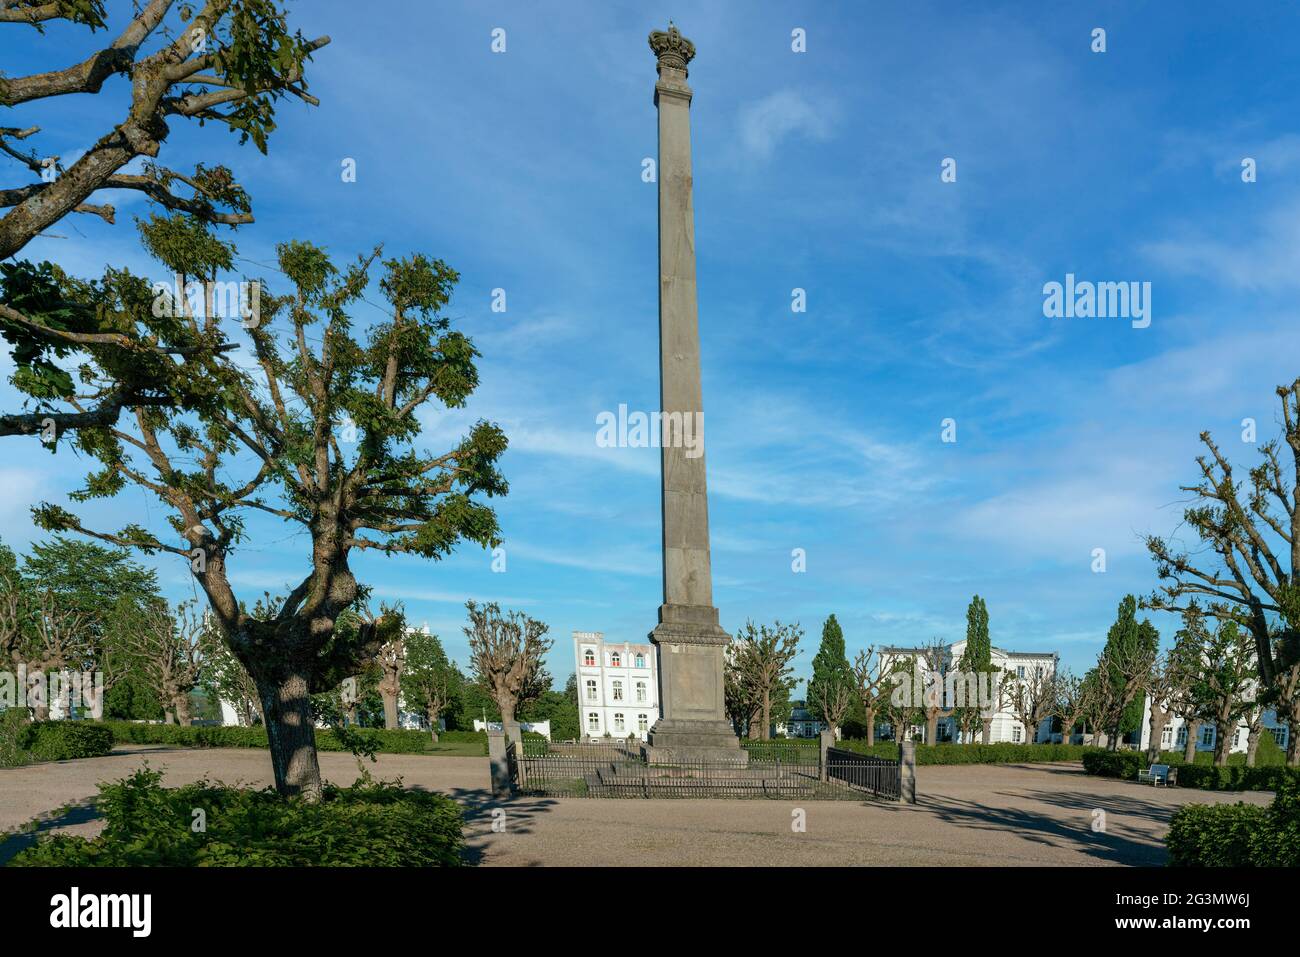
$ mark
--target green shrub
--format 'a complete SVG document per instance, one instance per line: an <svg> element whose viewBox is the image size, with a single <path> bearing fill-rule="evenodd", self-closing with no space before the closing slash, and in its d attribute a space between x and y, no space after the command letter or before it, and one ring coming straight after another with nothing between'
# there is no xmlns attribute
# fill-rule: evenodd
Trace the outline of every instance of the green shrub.
<svg viewBox="0 0 1300 957"><path fill-rule="evenodd" d="M30 760L26 747L30 723L26 708L9 708L0 713L0 767L11 767L25 764Z"/></svg>
<svg viewBox="0 0 1300 957"><path fill-rule="evenodd" d="M161 744L190 747L268 748L265 727L206 726L191 726L135 723L114 721L104 723L118 743ZM368 746L373 745L377 753L402 754L420 754L430 749L433 743L429 734L423 731L348 728L348 734ZM439 734L439 743L481 742L483 755L487 754L487 735L482 732L444 732ZM316 732L317 749L321 751L345 751L349 750L334 731L319 728Z"/></svg>
<svg viewBox="0 0 1300 957"><path fill-rule="evenodd" d="M59 720L34 722L27 726L24 745L32 760L64 760L103 756L109 754L113 748L114 738L111 730L98 723L83 721Z"/></svg>
<svg viewBox="0 0 1300 957"><path fill-rule="evenodd" d="M1279 790L1285 779L1300 779L1300 770L1276 765L1249 767L1242 765L1231 765L1220 767L1210 765L1178 765L1177 785L1184 787L1211 790L1244 791L1249 790Z"/></svg>
<svg viewBox="0 0 1300 957"><path fill-rule="evenodd" d="M1175 812L1166 841L1172 866L1205 867L1265 866L1292 867L1300 866L1300 777L1291 774L1280 777L1278 791L1268 808L1238 802L1230 805L1187 805Z"/></svg>
<svg viewBox="0 0 1300 957"><path fill-rule="evenodd" d="M273 791L232 788L204 781L172 789L161 788L161 773L146 767L119 781L101 786L98 807L105 817L104 831L93 839L64 835L47 836L14 857L9 866L129 867L150 866L327 866L420 867L460 865L463 845L461 808L452 800L440 795L403 789L400 785L359 782L349 789L326 785L319 804L281 798ZM195 808L205 812L205 829L196 833L192 828Z"/></svg>
<svg viewBox="0 0 1300 957"><path fill-rule="evenodd" d="M1091 775L1136 780L1139 772L1148 766L1145 754L1133 751L1117 751L1093 750L1083 755L1083 765L1086 772ZM1179 783L1181 784L1181 765Z"/></svg>
<svg viewBox="0 0 1300 957"><path fill-rule="evenodd" d="M1255 832L1263 826L1266 819L1266 808L1258 806L1237 803L1218 805L1188 804L1174 812L1166 841L1170 866L1243 866L1251 863L1251 845Z"/></svg>
<svg viewBox="0 0 1300 957"><path fill-rule="evenodd" d="M984 764L1007 763L1037 763L1078 760L1096 749L1081 745L996 743L987 745L979 744L943 744L933 745L917 744L916 749L917 765ZM837 743L837 747L863 754L897 760L899 747L894 742L879 742L869 748L864 740L848 740Z"/></svg>

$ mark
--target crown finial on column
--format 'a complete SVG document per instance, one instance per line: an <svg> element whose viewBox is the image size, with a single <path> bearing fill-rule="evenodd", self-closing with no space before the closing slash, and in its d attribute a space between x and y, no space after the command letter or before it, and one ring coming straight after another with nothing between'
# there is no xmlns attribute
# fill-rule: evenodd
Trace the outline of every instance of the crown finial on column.
<svg viewBox="0 0 1300 957"><path fill-rule="evenodd" d="M681 71L684 77L687 72L687 65L695 55L695 48L693 43L682 35L674 23L671 20L667 31L652 31L649 36L649 45L657 58L660 71L666 67Z"/></svg>

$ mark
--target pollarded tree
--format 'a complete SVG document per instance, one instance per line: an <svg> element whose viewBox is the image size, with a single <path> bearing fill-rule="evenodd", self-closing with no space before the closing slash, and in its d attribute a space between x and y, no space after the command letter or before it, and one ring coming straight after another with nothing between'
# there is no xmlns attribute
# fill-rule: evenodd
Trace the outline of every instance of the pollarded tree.
<svg viewBox="0 0 1300 957"><path fill-rule="evenodd" d="M547 637L548 625L518 611L511 611L503 615L497 602L480 606L469 600L467 607L470 623L464 630L469 643L472 669L476 681L488 690L499 709L504 725L514 723L518 712L550 687L551 679L542 661L554 642Z"/></svg>
<svg viewBox="0 0 1300 957"><path fill-rule="evenodd" d="M1054 673L1041 666L1036 666L1031 670L1027 669L1023 678L1013 671L1008 671L1003 681L1007 691L1007 699L1012 713L1024 728L1027 745L1036 743L1038 730L1045 719L1052 716L1057 702Z"/></svg>
<svg viewBox="0 0 1300 957"><path fill-rule="evenodd" d="M0 189L0 259L7 260L64 217L77 213L114 221L114 207L94 200L105 189L143 192L155 205L213 224L236 225L253 222L250 200L227 167L198 164L188 174L156 162L175 117L222 125L265 152L278 101L289 95L312 105L318 101L305 91L304 68L312 53L330 41L326 36L309 41L287 24L284 4L271 0L209 0L203 3L168 0L137 0L121 19L110 15L103 0L5 0L0 5L0 28L11 31L34 29L38 36L47 22L66 21L109 32L103 47L79 61L29 75L0 77L0 104L39 121L0 130L0 151L24 169L30 181ZM174 341L147 322L125 322L111 307L112 295L89 309L56 294L64 278L55 266L21 261L1 266L0 333L14 349L16 387L39 405L33 413L0 415L0 436L37 433L49 444L67 430L114 425L123 409L166 399L166 392L153 389L159 358L181 358L219 343ZM78 158L68 166L32 147L41 131L37 106L68 94L92 96L102 109L101 135L78 150ZM89 393L80 409L52 409L76 391L57 361L83 349L102 357L109 384ZM112 287L119 274L110 268L103 282ZM124 171L133 160L144 160L137 172ZM125 102L115 108L111 98L120 91ZM47 40L52 60L59 47Z"/></svg>
<svg viewBox="0 0 1300 957"><path fill-rule="evenodd" d="M739 680L758 702L758 713L760 740L769 740L775 703L782 694L787 695L793 686L793 668L791 663L798 651L798 645L803 636L803 630L797 623L787 625L777 621L770 627L766 625L756 626L752 621L748 621L732 641Z"/></svg>
<svg viewBox="0 0 1300 957"><path fill-rule="evenodd" d="M737 639L729 643L724 651L724 703L727 715L738 735L742 737L753 737L761 704L756 688L746 680L740 669L738 657L743 650L743 646Z"/></svg>
<svg viewBox="0 0 1300 957"><path fill-rule="evenodd" d="M405 665L401 678L401 686L407 700L423 709L429 722L433 742L438 741L438 725L444 711L449 710L458 695L461 676L446 655L438 636L427 631L414 631L407 637L405 647Z"/></svg>
<svg viewBox="0 0 1300 957"><path fill-rule="evenodd" d="M1088 696L1092 693L1093 686L1084 678L1066 669L1060 669L1055 676L1050 714L1058 720L1061 726L1062 744L1069 744L1073 728L1086 718L1089 706Z"/></svg>
<svg viewBox="0 0 1300 957"><path fill-rule="evenodd" d="M1137 602L1135 596L1127 595L1119 603L1116 622L1110 627L1099 663L1100 673L1108 683L1107 699L1111 708L1106 729L1110 736L1109 748L1117 749L1121 735L1138 729L1141 721L1142 701L1140 696L1158 651L1159 634L1147 619L1136 620Z"/></svg>
<svg viewBox="0 0 1300 957"><path fill-rule="evenodd" d="M173 610L164 604L154 604L142 610L119 633L125 655L134 660L163 707L165 724L189 725L191 712L190 693L202 684L205 667L203 652L203 618L186 602Z"/></svg>
<svg viewBox="0 0 1300 957"><path fill-rule="evenodd" d="M856 684L852 669L847 659L845 642L842 630L834 614L830 614L824 624L820 646L812 661L812 678L808 686L808 705L811 711L819 716L833 734L838 730L853 700Z"/></svg>
<svg viewBox="0 0 1300 957"><path fill-rule="evenodd" d="M1216 737L1213 759L1215 766L1225 766L1233 739L1239 723L1252 707L1255 671L1253 642L1247 630L1241 629L1235 621L1221 621L1213 632L1206 632L1201 650L1201 669L1195 681L1201 690L1198 695L1205 702L1206 714L1216 727Z"/></svg>
<svg viewBox="0 0 1300 957"><path fill-rule="evenodd" d="M39 524L50 530L74 530L123 546L172 553L188 562L227 644L258 685L278 791L318 799L321 787L310 695L334 690L345 677L361 672L403 625L401 615L388 613L343 630L336 623L364 597L349 563L354 551L399 552L440 559L464 538L488 546L499 542L496 515L477 495L504 495L507 487L495 464L507 441L497 427L480 421L456 447L437 455L419 449L420 413L434 399L449 407L461 407L477 385L474 345L439 315L458 277L446 264L420 255L386 260L378 288L391 307L387 318L357 330L349 311L365 290L378 249L341 273L319 247L292 241L277 247L279 266L293 288L286 296L261 293L259 319L244 329L252 350L252 363L235 363L224 352L200 354L183 363L165 356L169 379L179 379L182 404L134 408L130 427L81 430L74 444L103 465L73 500L112 496L129 483L150 491L169 509L166 534L131 523L114 531L93 530L66 508L46 504L34 511ZM265 514L305 529L310 540L307 573L285 598L260 612L245 608L233 586L229 562L250 534L245 518ZM142 225L147 245L169 265L210 263L221 254L213 238L189 243L162 220ZM215 332L224 320L185 308L176 320L195 337ZM174 236L176 244L153 241Z"/></svg>
<svg viewBox="0 0 1300 957"><path fill-rule="evenodd" d="M1150 701L1148 756L1149 763L1153 763L1158 759L1164 730L1175 713L1176 703L1184 691L1185 685L1191 677L1182 666L1180 656L1171 650L1168 654L1157 655L1148 673L1142 690Z"/></svg>
<svg viewBox="0 0 1300 957"><path fill-rule="evenodd" d="M1180 486L1197 500L1184 511L1184 521L1195 531L1203 547L1189 550L1174 540L1150 536L1146 544L1164 584L1145 601L1149 607L1173 611L1185 611L1189 602L1203 596L1210 600L1204 614L1222 621L1234 621L1248 630L1253 642L1261 700L1277 709L1278 716L1289 725L1287 764L1300 766L1300 583L1296 578L1300 555L1300 380L1278 387L1283 431L1280 440L1270 440L1259 446L1260 462L1248 471L1248 482L1237 480L1233 467L1207 431L1199 435L1209 454L1197 457L1200 477L1196 485Z"/></svg>
<svg viewBox="0 0 1300 957"><path fill-rule="evenodd" d="M874 745L876 717L887 705L888 696L893 687L892 671L883 656L876 652L875 646L869 646L863 651L859 651L855 658L853 669L856 690L864 715L868 746Z"/></svg>
<svg viewBox="0 0 1300 957"><path fill-rule="evenodd" d="M382 646L376 660L379 669L378 688L383 704L385 728L391 730L400 728L399 702L406 659L406 635L398 634Z"/></svg>
<svg viewBox="0 0 1300 957"><path fill-rule="evenodd" d="M956 687L949 679L950 673L954 671L956 663L952 660L948 644L939 638L935 638L920 650L917 660L918 666L922 668L923 692L920 707L925 719L926 729L926 744L938 744L937 735L939 721L954 715L957 703L949 697L948 690Z"/></svg>

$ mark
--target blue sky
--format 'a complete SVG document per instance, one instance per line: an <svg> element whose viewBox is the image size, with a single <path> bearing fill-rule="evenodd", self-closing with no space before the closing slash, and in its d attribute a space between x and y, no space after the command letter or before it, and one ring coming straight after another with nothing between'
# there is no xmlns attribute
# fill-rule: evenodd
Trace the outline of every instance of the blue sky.
<svg viewBox="0 0 1300 957"><path fill-rule="evenodd" d="M257 222L233 235L250 278L267 277L275 242L298 237L324 245L342 262L382 241L388 255L422 251L447 260L463 277L449 312L483 350L482 385L466 410L425 416L430 448L445 448L478 416L498 421L512 441L502 465L513 490L500 504L508 570L492 573L490 555L471 545L443 562L361 555L353 565L382 599L403 601L413 622L427 622L463 662L464 599L498 600L548 621L556 641L550 667L560 683L572 668L571 629L640 641L654 624L660 593L658 451L596 447L596 414L623 404L648 411L657 404L656 195L640 164L655 153L654 64L645 36L672 17L699 49L691 71L696 223L715 595L726 628L777 618L801 622L808 633L797 667L806 676L825 615L836 613L851 648L961 638L970 595L986 597L995 645L1017 650L1058 650L1077 669L1094 658L1121 597L1156 585L1141 536L1176 530L1203 428L1241 465L1256 459L1239 423L1255 417L1262 440L1277 433L1276 386L1298 375L1294 303L1300 280L1300 94L1294 83L1299 13L1293 5L1178 8L1169 3L987 5L727 2L408 3L403 13L357 17L354 4L316 1L291 6L304 34L332 36L308 74L319 108L285 103L266 158L221 129L174 126L161 158L172 166L227 162L253 196ZM8 439L0 463L0 537L21 549L36 534L26 510L38 499L64 503L85 465ZM94 276L109 262L153 275L129 220L149 207L130 194L118 196L119 225L77 216L22 252ZM1122 319L1045 319L1042 286L1071 272L1081 279L1152 283L1152 325L1138 330ZM123 80L101 94L20 108L5 125L43 125L40 149L74 158L126 101ZM270 524L232 563L235 583L250 600L305 573L305 538ZM51 27L47 41L11 26L0 33L0 60L11 75L51 68L90 52L87 33ZM90 511L109 527L130 513L161 529L161 506L132 493ZM179 560L156 560L171 596L193 591ZM807 290L807 313L791 313L792 288ZM1242 158L1257 160L1258 182L1241 182ZM491 289L506 289L508 312L491 312ZM957 159L957 182L940 182L943 158ZM1089 50L1094 26L1107 30L1106 53ZM791 52L792 29L807 30L807 53ZM494 27L506 29L506 53L489 50ZM943 419L957 420L957 442L941 442ZM1093 548L1106 549L1106 573L1091 571ZM342 182L340 163L355 158L357 182ZM807 551L807 572L790 570L794 548ZM1176 623L1152 616L1167 637Z"/></svg>

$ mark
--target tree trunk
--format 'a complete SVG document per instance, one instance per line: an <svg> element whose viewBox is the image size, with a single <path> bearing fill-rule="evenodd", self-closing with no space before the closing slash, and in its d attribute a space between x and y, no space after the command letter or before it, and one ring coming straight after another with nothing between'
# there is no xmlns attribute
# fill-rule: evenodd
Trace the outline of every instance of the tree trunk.
<svg viewBox="0 0 1300 957"><path fill-rule="evenodd" d="M1217 767L1222 767L1227 765L1228 754L1233 740L1235 729L1229 726L1226 720L1217 720L1215 724L1216 735L1213 756L1213 764Z"/></svg>
<svg viewBox="0 0 1300 957"><path fill-rule="evenodd" d="M1262 730L1262 726L1257 720L1248 731L1246 757L1246 765L1253 768L1256 764L1257 751Z"/></svg>
<svg viewBox="0 0 1300 957"><path fill-rule="evenodd" d="M439 740L438 729L438 725L440 714L440 709L429 708L427 714L430 725L432 742L437 743Z"/></svg>
<svg viewBox="0 0 1300 957"><path fill-rule="evenodd" d="M988 745L991 741L991 731L992 719L981 719L982 723L982 729L981 744Z"/></svg>
<svg viewBox="0 0 1300 957"><path fill-rule="evenodd" d="M1185 724L1187 735L1184 748L1184 754L1183 758L1185 763L1194 763L1196 752L1196 741L1200 731L1201 722L1197 720Z"/></svg>
<svg viewBox="0 0 1300 957"><path fill-rule="evenodd" d="M191 713L190 700L188 692L180 692L174 700L175 715L177 723L183 726L189 726L191 722Z"/></svg>
<svg viewBox="0 0 1300 957"><path fill-rule="evenodd" d="M257 679L277 791L283 796L301 796L309 802L320 801L322 788L309 695L309 683L305 674L292 671L281 680Z"/></svg>
<svg viewBox="0 0 1300 957"><path fill-rule="evenodd" d="M383 702L385 729L394 730L400 727L398 708L398 693L386 691L380 690Z"/></svg>
<svg viewBox="0 0 1300 957"><path fill-rule="evenodd" d="M874 745L875 737L875 708L864 709L866 721L866 734L867 746L870 747Z"/></svg>
<svg viewBox="0 0 1300 957"><path fill-rule="evenodd" d="M497 701L502 717L503 729L510 724L515 722L516 701L511 698Z"/></svg>
<svg viewBox="0 0 1300 957"><path fill-rule="evenodd" d="M760 740L765 741L769 739L770 733L770 717L771 711L770 690L765 688L762 695L761 719L760 734Z"/></svg>
<svg viewBox="0 0 1300 957"><path fill-rule="evenodd" d="M1295 767L1300 766L1300 735L1296 734L1300 731L1300 722L1294 712L1287 721L1288 733L1287 737L1286 760L1288 766Z"/></svg>
<svg viewBox="0 0 1300 957"><path fill-rule="evenodd" d="M164 715L163 724L170 725L176 724L176 720L174 710L173 708L164 708Z"/></svg>
<svg viewBox="0 0 1300 957"><path fill-rule="evenodd" d="M1150 735L1147 752L1148 758L1148 763L1156 763L1161 749L1161 741L1168 718L1166 714L1153 707L1151 711L1150 722Z"/></svg>
<svg viewBox="0 0 1300 957"><path fill-rule="evenodd" d="M937 744L937 736L938 712L932 712L926 715L926 743L933 745Z"/></svg>

